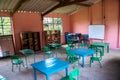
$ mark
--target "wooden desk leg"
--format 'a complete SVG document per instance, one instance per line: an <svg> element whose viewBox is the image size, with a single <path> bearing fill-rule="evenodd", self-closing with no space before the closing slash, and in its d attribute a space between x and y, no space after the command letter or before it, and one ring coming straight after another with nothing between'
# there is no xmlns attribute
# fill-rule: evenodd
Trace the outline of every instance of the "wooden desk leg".
<svg viewBox="0 0 120 80"><path fill-rule="evenodd" d="M37 80L36 69L34 67L34 80Z"/></svg>

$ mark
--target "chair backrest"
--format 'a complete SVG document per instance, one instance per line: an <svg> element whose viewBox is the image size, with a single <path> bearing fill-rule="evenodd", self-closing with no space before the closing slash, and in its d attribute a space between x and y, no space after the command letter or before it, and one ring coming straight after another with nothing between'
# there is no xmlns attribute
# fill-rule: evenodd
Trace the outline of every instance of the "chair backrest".
<svg viewBox="0 0 120 80"><path fill-rule="evenodd" d="M21 52L21 53L27 56L33 55L35 53L34 50L30 49L24 49L19 51Z"/></svg>
<svg viewBox="0 0 120 80"><path fill-rule="evenodd" d="M18 60L20 60L20 57L17 55L12 55L11 57L10 55L11 62L14 63L18 63Z"/></svg>
<svg viewBox="0 0 120 80"><path fill-rule="evenodd" d="M71 49L68 45L66 48L66 51L69 51Z"/></svg>
<svg viewBox="0 0 120 80"><path fill-rule="evenodd" d="M69 51L70 49L70 47L68 45L66 48L66 52L67 56L71 57L75 56L73 55L75 54Z"/></svg>
<svg viewBox="0 0 120 80"><path fill-rule="evenodd" d="M43 48L44 52L50 51L50 48L48 46L44 46Z"/></svg>
<svg viewBox="0 0 120 80"><path fill-rule="evenodd" d="M73 70L72 70L69 75L70 80L73 80L73 78L77 77L77 80L80 80L80 70L81 69L77 68Z"/></svg>
<svg viewBox="0 0 120 80"><path fill-rule="evenodd" d="M21 58L17 55L13 55L9 57L13 60L13 59L17 59Z"/></svg>
<svg viewBox="0 0 120 80"><path fill-rule="evenodd" d="M68 45L71 44L73 44L73 41L72 40L68 40Z"/></svg>
<svg viewBox="0 0 120 80"><path fill-rule="evenodd" d="M66 54L70 53L70 49L71 49L68 45L66 48Z"/></svg>
<svg viewBox="0 0 120 80"><path fill-rule="evenodd" d="M103 52L102 48L95 46L91 46L88 48L95 50L96 54L100 54L99 55L99 57L105 56L104 55L104 50ZM98 56L98 55L97 55L97 56Z"/></svg>

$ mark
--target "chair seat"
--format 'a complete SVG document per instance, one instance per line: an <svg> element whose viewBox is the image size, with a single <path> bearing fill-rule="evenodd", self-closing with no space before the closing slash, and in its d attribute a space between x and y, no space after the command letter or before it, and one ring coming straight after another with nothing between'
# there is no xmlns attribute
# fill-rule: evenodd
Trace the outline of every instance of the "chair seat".
<svg viewBox="0 0 120 80"><path fill-rule="evenodd" d="M102 59L98 57L91 57L91 60L96 61L100 61Z"/></svg>
<svg viewBox="0 0 120 80"><path fill-rule="evenodd" d="M69 44L69 47L74 47L74 45L73 44Z"/></svg>
<svg viewBox="0 0 120 80"><path fill-rule="evenodd" d="M59 80L77 80L74 78L70 79L69 76L64 76L66 77L63 77Z"/></svg>
<svg viewBox="0 0 120 80"><path fill-rule="evenodd" d="M13 64L22 64L23 62L23 60L13 60Z"/></svg>
<svg viewBox="0 0 120 80"><path fill-rule="evenodd" d="M54 54L53 53L52 51L48 51L44 53L48 55Z"/></svg>

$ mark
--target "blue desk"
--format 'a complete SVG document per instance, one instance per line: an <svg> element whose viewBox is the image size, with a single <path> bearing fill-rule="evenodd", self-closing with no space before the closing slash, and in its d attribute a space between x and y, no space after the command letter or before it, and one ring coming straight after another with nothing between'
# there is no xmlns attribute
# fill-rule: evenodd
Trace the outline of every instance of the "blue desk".
<svg viewBox="0 0 120 80"><path fill-rule="evenodd" d="M0 80L8 80L5 78L1 75L0 76Z"/></svg>
<svg viewBox="0 0 120 80"><path fill-rule="evenodd" d="M93 56L95 51L90 49L84 48L73 48L75 49L71 49L70 52L72 52L76 55L80 57L82 57L82 67L84 67L84 57L90 55L92 55Z"/></svg>
<svg viewBox="0 0 120 80"><path fill-rule="evenodd" d="M46 80L50 80L49 76L50 78L50 74L51 76L52 74L64 69L66 70L66 77L68 74L68 69L69 63L58 59L56 58L50 58L48 59L42 60L42 61L31 64L32 68L33 66L34 72L34 80L38 80L37 79L36 71L38 71L44 74L45 76L46 74Z"/></svg>

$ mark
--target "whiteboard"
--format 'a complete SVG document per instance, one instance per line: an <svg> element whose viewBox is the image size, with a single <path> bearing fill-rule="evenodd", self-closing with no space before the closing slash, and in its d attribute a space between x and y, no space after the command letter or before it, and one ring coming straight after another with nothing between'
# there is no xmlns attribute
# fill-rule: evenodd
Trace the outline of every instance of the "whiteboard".
<svg viewBox="0 0 120 80"><path fill-rule="evenodd" d="M98 39L104 39L104 34L105 26L103 25L89 25L89 38Z"/></svg>

